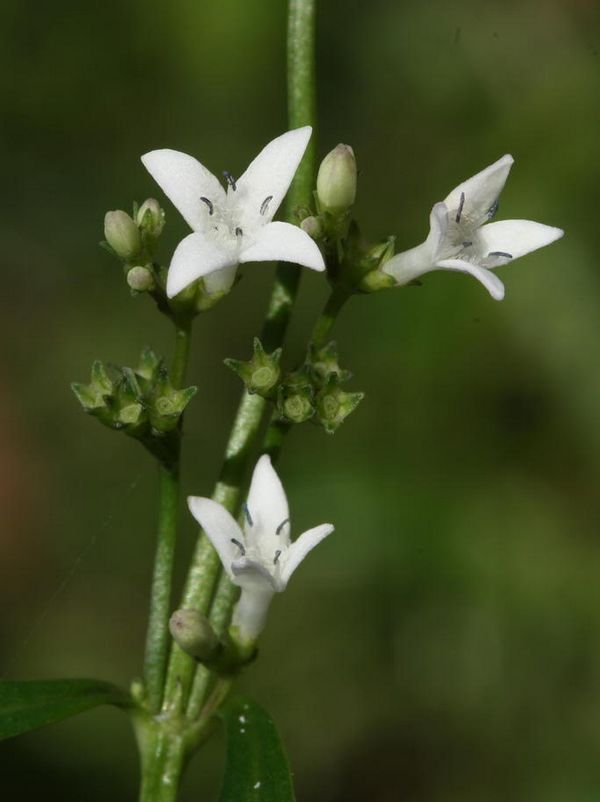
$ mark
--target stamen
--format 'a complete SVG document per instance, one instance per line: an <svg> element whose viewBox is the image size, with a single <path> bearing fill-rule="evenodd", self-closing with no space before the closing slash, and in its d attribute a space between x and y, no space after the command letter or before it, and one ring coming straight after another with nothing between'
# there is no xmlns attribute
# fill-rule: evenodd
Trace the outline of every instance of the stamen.
<svg viewBox="0 0 600 802"><path fill-rule="evenodd" d="M472 241L469 241L467 240L462 242L462 246L466 248L472 246Z"/></svg>
<svg viewBox="0 0 600 802"><path fill-rule="evenodd" d="M499 207L499 200L497 199L492 205L488 211L487 214L488 219L491 220L495 215Z"/></svg>
<svg viewBox="0 0 600 802"><path fill-rule="evenodd" d="M279 558L281 554L281 550L276 550L273 562L275 564L279 563L278 562Z"/></svg>
<svg viewBox="0 0 600 802"><path fill-rule="evenodd" d="M247 521L250 526L253 526L254 524L253 520L246 502L244 503L242 508Z"/></svg>
<svg viewBox="0 0 600 802"><path fill-rule="evenodd" d="M240 227L236 227L235 232L236 236L241 236L243 235L243 231Z"/></svg>
<svg viewBox="0 0 600 802"><path fill-rule="evenodd" d="M273 196L269 194L263 201L260 207L260 214L263 215L266 213L270 202L273 198Z"/></svg>
<svg viewBox="0 0 600 802"><path fill-rule="evenodd" d="M462 213L465 201L465 193L461 191L459 206L456 215L455 221L456 223L460 223Z"/></svg>
<svg viewBox="0 0 600 802"><path fill-rule="evenodd" d="M225 178L227 182L234 192L237 189L236 180L232 174L228 171L223 171L223 175Z"/></svg>
<svg viewBox="0 0 600 802"><path fill-rule="evenodd" d="M242 543L238 540L234 538L230 538L231 542L235 544L240 550L242 556L245 556L246 552L245 548Z"/></svg>
<svg viewBox="0 0 600 802"><path fill-rule="evenodd" d="M512 254L505 252L499 251L489 252L488 257L493 256L503 257L511 259L513 258Z"/></svg>
<svg viewBox="0 0 600 802"><path fill-rule="evenodd" d="M288 518L281 523L279 525L276 530L276 535L280 534L284 526L289 523L290 519Z"/></svg>
<svg viewBox="0 0 600 802"><path fill-rule="evenodd" d="M201 199L200 200L207 205L209 213L212 217L214 211L214 207L212 202L207 198L203 196L199 198Z"/></svg>

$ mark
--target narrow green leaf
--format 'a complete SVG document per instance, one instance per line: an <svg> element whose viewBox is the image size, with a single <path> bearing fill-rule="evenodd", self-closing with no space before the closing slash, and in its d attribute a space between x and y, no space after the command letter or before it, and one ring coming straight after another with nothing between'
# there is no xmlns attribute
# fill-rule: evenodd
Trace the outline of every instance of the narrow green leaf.
<svg viewBox="0 0 600 802"><path fill-rule="evenodd" d="M264 709L250 700L243 698L237 698L227 703L219 714L225 724L227 740L227 753L224 780L219 802L294 802L295 798L290 770L282 744L273 721Z"/></svg>
<svg viewBox="0 0 600 802"><path fill-rule="evenodd" d="M62 720L91 708L105 704L124 706L130 704L130 699L125 693L112 684L96 680L80 679L69 679L65 680L35 681L0 681L0 740L12 737L27 731Z"/></svg>

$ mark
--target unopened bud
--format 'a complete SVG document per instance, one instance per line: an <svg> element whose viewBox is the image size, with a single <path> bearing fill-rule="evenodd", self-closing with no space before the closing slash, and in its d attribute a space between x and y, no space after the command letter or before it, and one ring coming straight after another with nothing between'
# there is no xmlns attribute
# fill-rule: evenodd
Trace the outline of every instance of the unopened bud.
<svg viewBox="0 0 600 802"><path fill-rule="evenodd" d="M197 660L202 662L213 659L220 647L219 641L211 625L205 615L198 610L190 609L182 609L176 611L171 617L169 623L170 632L174 640L183 651Z"/></svg>
<svg viewBox="0 0 600 802"><path fill-rule="evenodd" d="M142 245L139 231L133 219L125 212L120 210L106 212L104 223L104 232L106 241L119 257L125 260L129 260L133 258L140 252Z"/></svg>
<svg viewBox="0 0 600 802"><path fill-rule="evenodd" d="M309 216L302 220L300 227L313 239L319 239L323 233L323 228L320 218L313 216Z"/></svg>
<svg viewBox="0 0 600 802"><path fill-rule="evenodd" d="M136 222L142 231L152 238L155 239L159 237L163 230L165 222L165 215L158 201L153 198L148 198L140 207L136 216Z"/></svg>
<svg viewBox="0 0 600 802"><path fill-rule="evenodd" d="M354 203L356 194L357 174L356 162L353 150L349 145L339 144L323 160L319 168L317 179L317 196L321 209L336 214L344 213Z"/></svg>
<svg viewBox="0 0 600 802"><path fill-rule="evenodd" d="M136 266L127 271L127 283L131 289L137 292L145 292L153 289L154 285L154 279L151 271L147 267L141 266Z"/></svg>

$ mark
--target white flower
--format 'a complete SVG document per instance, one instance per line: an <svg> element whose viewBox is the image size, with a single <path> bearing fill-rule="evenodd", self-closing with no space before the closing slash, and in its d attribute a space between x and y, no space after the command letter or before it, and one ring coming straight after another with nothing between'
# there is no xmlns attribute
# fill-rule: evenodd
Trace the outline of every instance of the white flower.
<svg viewBox="0 0 600 802"><path fill-rule="evenodd" d="M225 570L234 583L243 589L233 616L232 625L241 641L253 643L264 627L267 611L274 593L283 591L296 568L309 552L335 528L330 524L322 524L303 533L292 543L290 539L290 524L287 497L268 455L263 455L258 461L254 470L247 502L244 508L245 518L243 530L223 506L208 498L188 497L188 503L190 510L209 538L219 555Z"/></svg>
<svg viewBox="0 0 600 802"><path fill-rule="evenodd" d="M320 271L325 269L322 256L315 242L299 227L283 222L271 222L289 187L309 141L312 129L307 126L286 133L271 141L252 162L242 176L236 180L228 173L224 173L228 185L226 191L218 179L193 157L170 149L152 151L142 156L142 162L194 231L180 242L172 258L167 281L167 296L173 297L198 278L209 275L209 292L227 290L233 283L238 263L244 262L280 260L293 262Z"/></svg>
<svg viewBox="0 0 600 802"><path fill-rule="evenodd" d="M564 233L561 229L526 220L508 220L491 223L498 206L498 199L514 161L511 155L505 155L496 162L456 187L444 201L435 204L430 214L430 232L425 242L418 246L395 256L383 265L382 270L393 277L399 286L405 284L430 271L442 269L467 273L479 280L496 300L504 298L504 285L492 270L559 239Z"/></svg>

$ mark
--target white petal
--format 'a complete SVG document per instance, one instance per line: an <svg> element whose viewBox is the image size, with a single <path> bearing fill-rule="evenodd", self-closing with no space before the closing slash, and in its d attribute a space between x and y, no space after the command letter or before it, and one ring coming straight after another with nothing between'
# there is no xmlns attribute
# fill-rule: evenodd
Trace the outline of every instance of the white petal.
<svg viewBox="0 0 600 802"><path fill-rule="evenodd" d="M240 262L265 261L289 261L322 272L325 268L324 260L318 247L309 235L297 226L282 222L275 222L268 224L254 233L250 246L246 247L242 244L242 250L240 254Z"/></svg>
<svg viewBox="0 0 600 802"><path fill-rule="evenodd" d="M234 201L238 211L239 224L244 231L250 231L263 224L271 221L287 192L305 151L312 132L310 125L287 132L271 141L251 163L242 176L237 180Z"/></svg>
<svg viewBox="0 0 600 802"><path fill-rule="evenodd" d="M275 590L275 581L273 576L263 564L255 560L244 557L239 557L233 561L231 566L235 584L250 591L257 592L266 592L273 593Z"/></svg>
<svg viewBox="0 0 600 802"><path fill-rule="evenodd" d="M234 610L231 625L233 629L237 631L237 637L242 641L252 645L264 628L269 606L273 596L273 590L263 591L249 590L243 588L240 598Z"/></svg>
<svg viewBox="0 0 600 802"><path fill-rule="evenodd" d="M438 253L442 250L448 227L448 209L444 203L436 203L432 209L430 215L430 231L428 237L421 245L396 255L385 263L382 270L393 277L399 285L403 285L415 279L433 269Z"/></svg>
<svg viewBox="0 0 600 802"><path fill-rule="evenodd" d="M494 163L460 184L452 190L444 201L452 214L461 209L461 218L467 221L473 226L481 225L488 218L488 213L496 202L504 186L514 161L513 157L507 154ZM461 197L464 193L464 200L461 207Z"/></svg>
<svg viewBox="0 0 600 802"><path fill-rule="evenodd" d="M334 526L331 524L322 524L303 533L289 548L285 554L285 560L281 570L281 584L285 587L294 571L310 551L326 537L334 531Z"/></svg>
<svg viewBox="0 0 600 802"><path fill-rule="evenodd" d="M150 151L142 157L143 164L184 218L191 228L197 231L204 231L210 223L209 205L200 199L205 196L214 206L223 204L226 196L225 191L217 178L194 158L181 152L169 149Z"/></svg>
<svg viewBox="0 0 600 802"><path fill-rule="evenodd" d="M514 259L550 244L563 236L565 232L561 229L526 220L506 220L482 226L477 233L477 245L483 256L495 252L509 253Z"/></svg>
<svg viewBox="0 0 600 802"><path fill-rule="evenodd" d="M246 530L249 542L255 537L274 537L277 530L285 520L289 518L289 510L285 491L268 455L263 455L258 461L254 470L247 501L247 507L253 526L247 525ZM286 545L289 537L289 526L281 528L279 536Z"/></svg>
<svg viewBox="0 0 600 802"><path fill-rule="evenodd" d="M231 539L237 540L243 544L243 535L237 523L230 513L220 504L208 498L190 496L187 501L191 513L203 529L218 553L224 568L229 576L233 579L232 563L240 554L239 548Z"/></svg>
<svg viewBox="0 0 600 802"><path fill-rule="evenodd" d="M218 270L231 267L237 265L237 252L234 246L227 248L223 242L207 238L203 233L193 233L184 238L178 245L172 258L168 273L166 290L168 298L172 298L194 281L203 276Z"/></svg>
<svg viewBox="0 0 600 802"><path fill-rule="evenodd" d="M448 259L440 261L435 265L436 269L443 269L466 273L477 279L488 291L495 300L503 300L505 291L502 281L493 273L489 270L485 268L460 259Z"/></svg>
<svg viewBox="0 0 600 802"><path fill-rule="evenodd" d="M205 290L208 295L215 295L229 291L235 282L237 271L237 264L217 270L203 277L203 285Z"/></svg>

